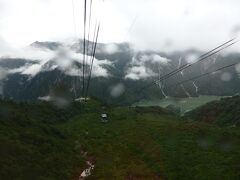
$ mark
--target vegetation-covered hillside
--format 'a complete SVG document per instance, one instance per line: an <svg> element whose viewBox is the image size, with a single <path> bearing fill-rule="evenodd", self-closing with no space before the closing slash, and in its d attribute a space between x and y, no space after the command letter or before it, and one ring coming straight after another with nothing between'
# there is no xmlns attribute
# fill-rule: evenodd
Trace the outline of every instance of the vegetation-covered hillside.
<svg viewBox="0 0 240 180"><path fill-rule="evenodd" d="M69 135L64 133L57 128L57 125L66 123L70 117L78 112L79 106L75 105L66 110L60 110L48 104L16 104L12 102L1 101L0 106L0 179L10 180L17 179L71 179L72 175L83 162L79 156L79 152L74 149L74 140Z"/></svg>
<svg viewBox="0 0 240 180"><path fill-rule="evenodd" d="M211 124L193 121L187 121L176 116L163 109L156 107L115 107L107 108L109 115L109 123L100 123L101 104L96 101L90 101L85 104L84 109L77 103L75 103L65 109L58 109L51 105L46 103L36 104L16 104L12 102L0 101L0 179L39 179L43 180L48 179L64 180L69 179L78 179L84 169L88 168L86 161L88 161L95 165L88 179L209 179L240 179L239 165L240 153L240 132L238 128L221 128Z"/></svg>
<svg viewBox="0 0 240 180"><path fill-rule="evenodd" d="M187 114L186 116L191 118L195 120L213 123L215 123L219 125L227 125L240 126L240 96L234 96L236 97L223 98L219 101L217 101L211 102L192 111Z"/></svg>

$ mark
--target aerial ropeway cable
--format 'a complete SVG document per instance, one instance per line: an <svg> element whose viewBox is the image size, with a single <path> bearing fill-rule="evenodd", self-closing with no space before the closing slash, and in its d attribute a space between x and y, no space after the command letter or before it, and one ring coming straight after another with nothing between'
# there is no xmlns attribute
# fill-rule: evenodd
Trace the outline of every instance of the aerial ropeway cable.
<svg viewBox="0 0 240 180"><path fill-rule="evenodd" d="M178 83L170 85L167 85L168 89L170 87L174 88L180 85L182 85L188 82L195 82L195 80L202 78L202 77L210 75L216 73L220 71L231 67L236 66L240 64L240 62L236 63L235 63L228 65L224 66L215 70L202 74L186 80L184 80ZM155 85L154 83L152 86ZM156 84L158 84L157 81ZM141 90L143 90L142 88Z"/></svg>
<svg viewBox="0 0 240 180"><path fill-rule="evenodd" d="M99 23L97 28L96 37L94 44L93 53L91 58L90 71L87 83L86 96L87 98L89 89L92 73L93 65L95 57L97 44L98 40L98 38L100 27L100 23Z"/></svg>
<svg viewBox="0 0 240 180"><path fill-rule="evenodd" d="M87 44L86 48L87 46L86 50L87 48L86 52L87 50L86 55L86 64L88 64L89 49L90 39L91 26L92 12L92 0L90 0L89 11L88 25L88 29ZM88 66L87 67L88 69Z"/></svg>
<svg viewBox="0 0 240 180"><path fill-rule="evenodd" d="M84 0L84 34L83 49L83 58L82 71L83 75L82 73L82 95L84 98L85 84L85 64L86 48L86 28L87 12L87 0Z"/></svg>
<svg viewBox="0 0 240 180"><path fill-rule="evenodd" d="M93 0L90 0L90 3L87 3L87 0L84 0L84 33L83 48L83 52L82 71L82 97L85 99L89 88L89 79L91 78L91 74L92 68L91 69L92 58L93 60L95 55L94 48L96 39L96 31L97 31L96 26L94 32L94 33L91 50L90 50L89 46L90 42L91 26L92 16L92 12ZM90 54L90 62L88 62L89 56L89 52ZM87 12L88 10L88 5L89 7L89 12ZM88 29L87 27L88 25Z"/></svg>
<svg viewBox="0 0 240 180"><path fill-rule="evenodd" d="M233 45L239 41L233 41L237 39L235 38L234 38L230 40L213 49L202 55L194 62L192 63L188 63L184 65L183 65L171 72L161 77L161 79L159 81L165 80L184 70L189 67L193 66L193 65L203 61L212 56L229 47Z"/></svg>
<svg viewBox="0 0 240 180"><path fill-rule="evenodd" d="M150 82L149 84L139 89L138 92L140 93L145 89L149 88L163 81L168 79L169 78L186 69L192 66L197 63L201 62L214 55L231 46L237 43L239 41L233 41L237 39L235 38L234 38L230 40L211 50L206 53L205 53L198 58L194 63L190 63L183 65L180 67L165 75L161 77L161 79Z"/></svg>
<svg viewBox="0 0 240 180"><path fill-rule="evenodd" d="M100 23L99 21L97 27L95 24L95 27L93 39L90 56L90 64L88 64L88 56L90 51L89 50L91 24L92 14L92 4L93 4L92 0L90 0L89 11L89 17L87 18L87 0L84 0L84 35L83 48L83 52L82 77L82 96L83 98L88 96L88 93L91 79L92 75L93 65L95 57L100 27ZM195 62L191 63L187 63L168 73L160 78L156 81L154 81L149 85L145 86L139 90L141 91L146 88L148 88L154 85L170 78L180 72L194 65L203 61L212 56L233 45L239 41L235 41L236 39L237 38L233 38L226 42L225 42L217 47L200 56ZM232 64L227 66L226 66L216 70L212 72L209 72L182 82L180 83L182 84L186 82L194 80L203 76L205 76L220 70L236 65L237 64ZM88 30L87 40L87 44L86 41L86 29ZM88 19L88 28L86 28L87 25L87 21Z"/></svg>
<svg viewBox="0 0 240 180"><path fill-rule="evenodd" d="M87 75L85 72L85 76L88 76L86 80L86 85L85 83L86 88L85 97L87 97L89 92L90 83L92 75L93 65L95 57L96 51L98 40L100 28L100 19L98 23L97 20L95 25L94 32L94 33L91 52L90 63L90 64L86 66L89 67L89 71ZM92 9L92 2L90 2L90 12ZM89 27L91 23L89 21ZM91 28L87 29L89 30ZM89 47L90 46L86 47L89 48ZM88 49L87 52L89 51ZM103 0L102 2L104 2ZM91 13L90 14L91 16ZM90 20L90 17L89 18Z"/></svg>
<svg viewBox="0 0 240 180"><path fill-rule="evenodd" d="M194 77L180 82L176 84L170 85L169 86L169 87L181 85L188 82L193 81L202 77L213 74L222 70L235 66L239 64L240 64L239 61L238 63L234 63L229 65L224 66L213 71L208 72Z"/></svg>

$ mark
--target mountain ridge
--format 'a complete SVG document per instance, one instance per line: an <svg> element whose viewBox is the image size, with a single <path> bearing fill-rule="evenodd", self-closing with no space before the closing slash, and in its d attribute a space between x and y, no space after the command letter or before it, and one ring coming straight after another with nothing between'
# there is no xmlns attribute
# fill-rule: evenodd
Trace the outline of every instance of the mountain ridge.
<svg viewBox="0 0 240 180"><path fill-rule="evenodd" d="M183 52L164 53L153 51L135 51L130 45L125 43L119 44L104 44L100 43L97 48L95 65L94 69L95 73L91 85L90 96L94 96L103 98L107 97L111 102L132 103L142 98L151 99L152 97L157 98L163 98L164 94L161 93L162 89L168 96L183 97L203 95L211 95L230 96L240 92L240 81L239 76L240 70L238 66L230 68L201 79L187 83L182 86L178 86L173 89L173 85L202 73L212 71L217 68L232 63L240 62L240 54L236 53L226 54L212 57L202 63L183 71L163 82L161 90L156 86L150 87L141 94L134 94L140 89L149 84L149 81L155 81L161 76L168 73L182 65L188 62L189 58L194 58L189 56L199 56L202 52L195 50L191 50ZM54 89L54 82L57 81L74 89L74 83L77 79L81 79L81 62L82 40L65 45L59 42L35 42L29 46L37 50L37 52L45 53L44 57L48 57L44 60L37 60L18 58L7 58L1 57L0 64L0 68L5 69L9 72L6 78L1 79L3 92L2 96L18 100L34 100L43 95L33 83L37 81L43 81L42 85L48 87L44 91L45 97L50 93L50 87ZM120 84L124 86L124 93L120 93L121 98L111 97L111 88ZM78 93L81 94L81 83L76 84ZM47 76L52 74L56 78L49 82ZM35 96L28 96L29 93L24 94L25 91L35 93ZM97 92L95 89L103 88L104 93ZM67 81L60 78L66 76ZM45 55L49 53L52 55ZM19 85L19 78L21 80ZM32 84L30 87L28 84Z"/></svg>

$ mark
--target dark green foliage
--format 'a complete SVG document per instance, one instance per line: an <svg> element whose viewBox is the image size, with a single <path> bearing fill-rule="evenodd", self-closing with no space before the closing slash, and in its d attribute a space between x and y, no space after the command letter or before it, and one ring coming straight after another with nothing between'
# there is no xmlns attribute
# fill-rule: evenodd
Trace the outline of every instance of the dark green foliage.
<svg viewBox="0 0 240 180"><path fill-rule="evenodd" d="M12 102L0 101L0 179L8 180L17 179L25 180L40 179L54 179L58 180L77 179L81 173L86 167L85 161L90 159L95 164L95 168L89 179L185 179L228 179L232 180L240 178L239 168L240 150L240 133L239 128L220 127L206 123L183 120L166 110L156 107L118 107L105 104L101 104L97 101L91 100L81 107L79 103L73 103L65 109L59 109L52 105L47 103L43 103L29 104L25 103L17 104ZM104 105L109 116L109 123L100 123L100 113L103 105ZM87 157L82 156L82 152L87 152Z"/></svg>
<svg viewBox="0 0 240 180"><path fill-rule="evenodd" d="M16 104L12 102L0 101L0 157L0 179L25 179L71 179L79 166L83 165L83 160L80 156L79 150L74 148L75 143L70 134L63 133L57 126L60 124L65 122L74 114L80 113L80 106L76 104L66 109L58 109L55 107L46 103L34 104L29 105L24 103Z"/></svg>
<svg viewBox="0 0 240 180"><path fill-rule="evenodd" d="M239 152L240 144L239 140L240 136L239 129L220 128L205 123L182 121L167 111L157 107L139 108L116 107L108 109L110 117L109 123L105 124L100 123L99 112L96 111L90 114L84 114L74 118L62 127L64 131L71 132L88 153L95 158L96 167L93 174L89 179L125 179L128 177L134 177L140 179L214 179L238 179L240 175L238 170L240 154Z"/></svg>
<svg viewBox="0 0 240 180"><path fill-rule="evenodd" d="M186 114L186 117L191 118L195 120L213 123L224 126L229 125L240 126L240 96L237 96L229 98L224 98L219 101L215 101L207 104L192 111Z"/></svg>

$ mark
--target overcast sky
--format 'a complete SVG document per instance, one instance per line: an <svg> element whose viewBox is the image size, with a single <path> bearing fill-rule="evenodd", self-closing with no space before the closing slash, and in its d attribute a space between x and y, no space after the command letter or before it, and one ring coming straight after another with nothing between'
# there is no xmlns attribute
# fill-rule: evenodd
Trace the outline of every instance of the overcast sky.
<svg viewBox="0 0 240 180"><path fill-rule="evenodd" d="M106 0L102 3L98 0L93 0L94 12L92 26L93 27L96 19L101 19L101 29L99 39L102 42L117 42L128 41L134 44L137 48L160 50L166 50L170 49L179 50L191 48L196 48L206 50L215 47L233 36L236 36L240 31L240 0ZM0 0L0 47L7 43L11 46L25 46L35 41L49 41L62 40L77 37L82 37L83 33L83 0L73 0L74 8L74 12L72 6L72 0ZM236 45L233 49L237 50L240 46ZM76 30L74 27L74 21L76 25Z"/></svg>

